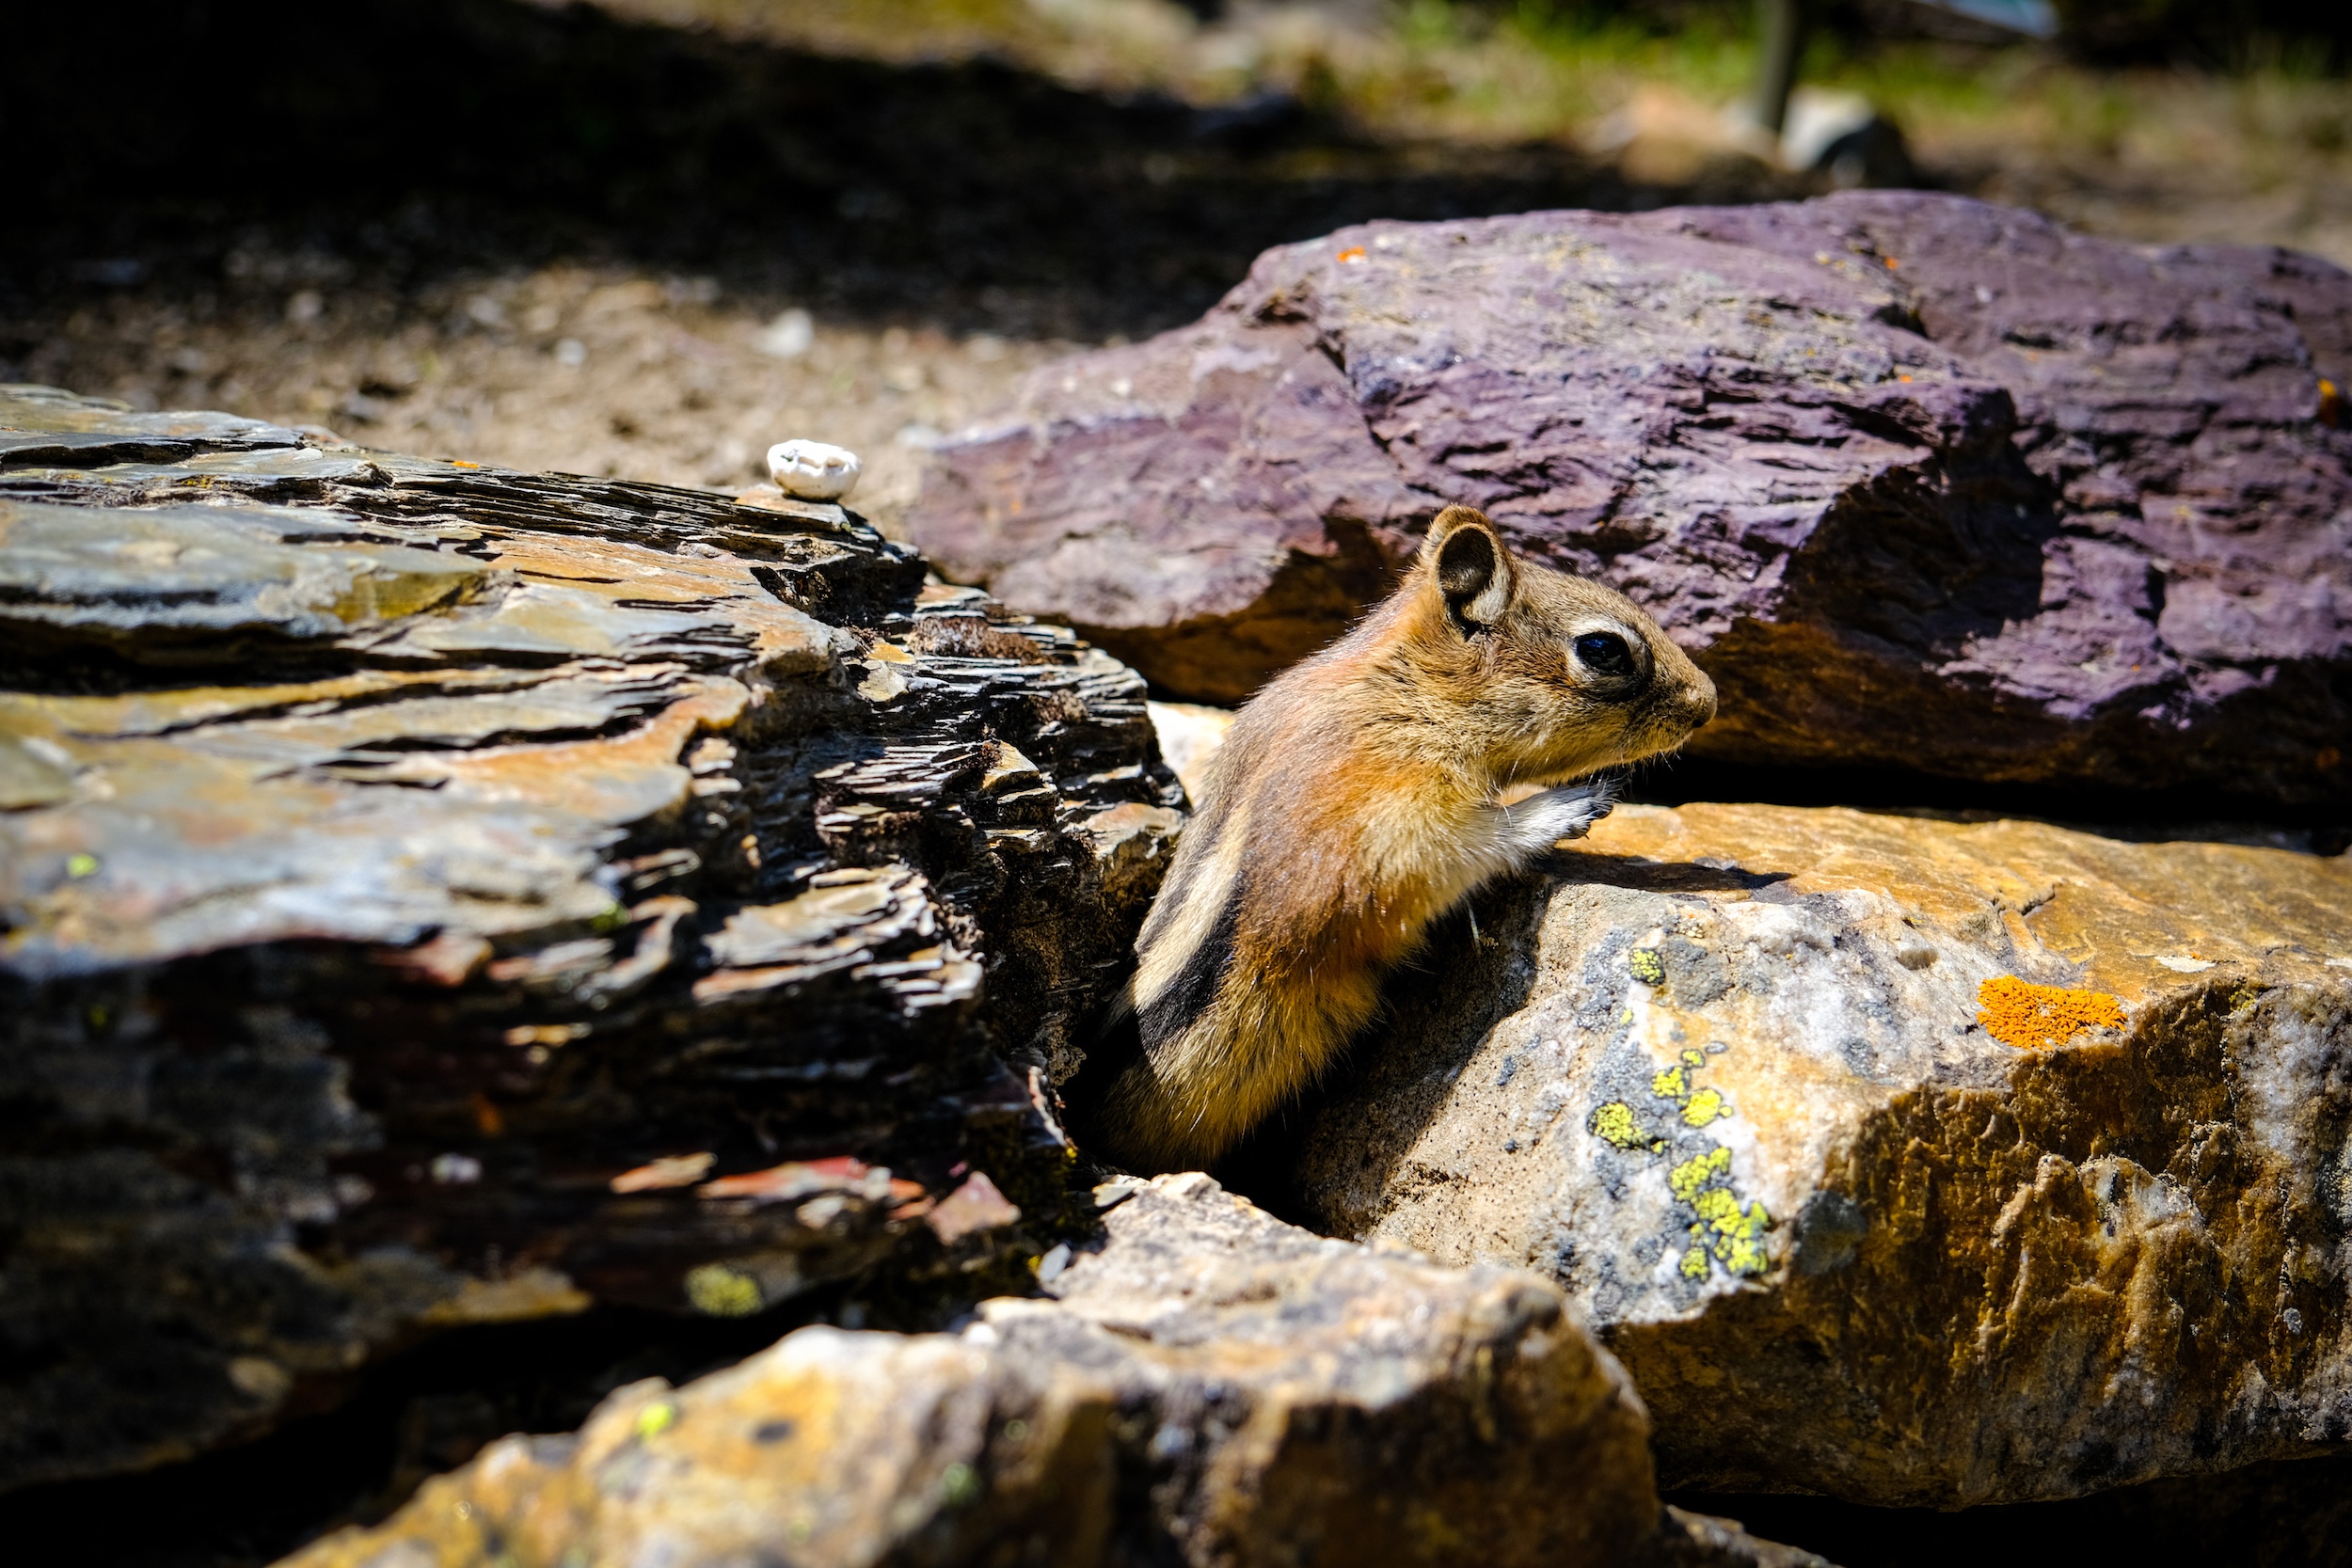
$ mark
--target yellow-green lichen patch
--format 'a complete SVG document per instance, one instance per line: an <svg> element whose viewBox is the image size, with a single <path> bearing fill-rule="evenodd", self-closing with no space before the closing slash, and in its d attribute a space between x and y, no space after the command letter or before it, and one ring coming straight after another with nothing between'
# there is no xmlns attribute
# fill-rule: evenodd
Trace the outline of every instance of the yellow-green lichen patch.
<svg viewBox="0 0 2352 1568"><path fill-rule="evenodd" d="M1668 1188L1676 1203L1685 1206L1696 1222L1678 1221L1687 1231L1688 1246L1678 1245L1677 1273L1686 1280L1704 1283L1717 1263L1736 1276L1764 1275L1771 1263L1764 1238L1773 1223L1761 1202L1743 1202L1731 1183L1732 1149L1724 1145L1711 1144L1667 1170ZM1655 1070L1648 1085L1652 1095L1673 1107L1681 1125L1701 1129L1734 1114L1733 1108L1720 1089L1695 1086L1692 1076L1705 1068L1708 1055L1727 1048L1680 1050L1677 1064ZM1590 1126L1595 1134L1622 1149L1664 1150L1667 1140L1648 1135L1630 1104L1613 1100L1594 1111Z"/></svg>
<svg viewBox="0 0 2352 1568"><path fill-rule="evenodd" d="M1655 988L1665 984L1666 975L1661 957L1656 949L1642 947L1632 949L1628 956L1629 970L1634 978L1648 986Z"/></svg>
<svg viewBox="0 0 2352 1568"><path fill-rule="evenodd" d="M757 1312L765 1304L759 1286L752 1276L717 1262L699 1266L689 1273L684 1282L689 1300L695 1309L708 1316L741 1317Z"/></svg>
<svg viewBox="0 0 2352 1568"><path fill-rule="evenodd" d="M1650 1148L1658 1145L1641 1127L1630 1106L1622 1101L1612 1101L1599 1106L1593 1114L1591 1131L1598 1137L1621 1149Z"/></svg>
<svg viewBox="0 0 2352 1568"><path fill-rule="evenodd" d="M1729 1272L1746 1277L1761 1276L1769 1268L1769 1255L1762 1237L1771 1227L1771 1218L1761 1204L1753 1204L1743 1215L1738 1234L1719 1240L1718 1256Z"/></svg>
<svg viewBox="0 0 2352 1568"><path fill-rule="evenodd" d="M1651 1093L1677 1105L1685 1125L1697 1129L1731 1114L1731 1107L1718 1089L1694 1087L1692 1075L1707 1065L1707 1053L1693 1048L1681 1051L1679 1064L1658 1070L1651 1079Z"/></svg>
<svg viewBox="0 0 2352 1568"><path fill-rule="evenodd" d="M1692 1203L1711 1180L1728 1176L1731 1154L1730 1148L1718 1145L1705 1154L1694 1157L1674 1167L1669 1174L1670 1189L1678 1202Z"/></svg>
<svg viewBox="0 0 2352 1568"><path fill-rule="evenodd" d="M1765 1273L1770 1263L1764 1238L1773 1222L1762 1202L1742 1202L1730 1185L1731 1149L1719 1145L1673 1167L1668 1176L1670 1189L1677 1201L1689 1205L1698 1221L1687 1227L1692 1245L1683 1253L1678 1271L1687 1278L1704 1279L1708 1272L1708 1259L1712 1259L1735 1275L1753 1276Z"/></svg>
<svg viewBox="0 0 2352 1568"><path fill-rule="evenodd" d="M941 1501L948 1507L962 1508L977 1501L984 1489L979 1474L969 1464L959 1462L948 1465L940 1479Z"/></svg>
<svg viewBox="0 0 2352 1568"><path fill-rule="evenodd" d="M1759 1201L1742 1206L1728 1189L1717 1188L1700 1194L1692 1205L1707 1227L1707 1243L1711 1254L1735 1275L1755 1275L1764 1273L1769 1261L1762 1238L1771 1226L1770 1214Z"/></svg>

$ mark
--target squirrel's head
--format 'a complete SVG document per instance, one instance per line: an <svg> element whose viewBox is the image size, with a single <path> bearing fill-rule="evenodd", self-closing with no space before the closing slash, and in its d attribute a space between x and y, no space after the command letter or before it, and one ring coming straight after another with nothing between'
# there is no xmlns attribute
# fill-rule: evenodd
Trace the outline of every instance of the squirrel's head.
<svg viewBox="0 0 2352 1568"><path fill-rule="evenodd" d="M1408 646L1420 674L1444 695L1445 714L1436 716L1481 756L1498 784L1556 784L1672 750L1715 715L1714 685L1637 605L1604 585L1514 558L1486 516L1469 507L1449 506L1434 521L1403 593L1414 601Z"/></svg>

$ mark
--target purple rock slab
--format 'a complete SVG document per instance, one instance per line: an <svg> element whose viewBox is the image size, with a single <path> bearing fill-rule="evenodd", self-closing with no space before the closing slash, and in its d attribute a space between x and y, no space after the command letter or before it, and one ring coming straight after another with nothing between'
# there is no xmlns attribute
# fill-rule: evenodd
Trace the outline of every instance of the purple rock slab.
<svg viewBox="0 0 2352 1568"><path fill-rule="evenodd" d="M1374 223L1270 252L1196 325L1040 369L1009 416L939 448L907 529L946 572L1081 628L1176 697L1232 703L1333 635L1391 583L1434 512L1450 501L1480 505L1530 555L1614 584L1648 608L1717 680L1723 709L1691 751L1724 764L1899 768L1990 783L2200 792L2303 809L2352 803L2352 434L2328 387L2352 382L2352 274L2274 247L2133 245L2077 235L2038 215L1938 194L1852 193L1806 202L1624 215L1565 211L1436 224Z"/></svg>

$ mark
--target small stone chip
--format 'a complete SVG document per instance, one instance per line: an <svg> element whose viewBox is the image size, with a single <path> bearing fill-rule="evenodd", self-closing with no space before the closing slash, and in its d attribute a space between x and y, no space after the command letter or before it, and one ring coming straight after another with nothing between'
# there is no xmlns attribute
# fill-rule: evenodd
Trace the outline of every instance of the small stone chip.
<svg viewBox="0 0 2352 1568"><path fill-rule="evenodd" d="M628 1194L691 1185L702 1180L714 1164L715 1155L707 1150L691 1153L661 1157L613 1177L607 1184L613 1194Z"/></svg>

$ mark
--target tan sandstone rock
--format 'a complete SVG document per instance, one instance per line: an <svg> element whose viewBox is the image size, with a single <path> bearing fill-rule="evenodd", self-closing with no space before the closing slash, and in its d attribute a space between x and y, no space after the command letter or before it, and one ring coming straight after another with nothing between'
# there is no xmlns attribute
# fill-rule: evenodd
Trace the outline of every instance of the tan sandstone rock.
<svg viewBox="0 0 2352 1568"><path fill-rule="evenodd" d="M504 1438L461 1472L437 1480L380 1529L345 1531L290 1560L294 1568L588 1568L604 1563L1776 1563L1804 1560L1711 1521L1662 1514L1654 1492L1642 1408L1618 1366L1574 1324L1556 1288L1516 1269L1445 1269L1397 1247L1331 1242L1279 1223L1196 1173L1105 1189L1108 1238L1099 1251L1041 1268L1057 1299L995 1299L961 1334L898 1335L806 1327L742 1365L675 1390L654 1380L614 1393L576 1436Z"/></svg>
<svg viewBox="0 0 2352 1568"><path fill-rule="evenodd" d="M1403 1242L1444 1259L1523 1263L1556 1277L1634 1376L1652 1412L1664 1480L1713 1490L1813 1489L1868 1503L1944 1505L2068 1496L2130 1481L2322 1451L2352 1436L2352 1338L2345 1323L2352 1189L2352 865L2278 841L2140 841L2047 825L1747 805L1625 808L1540 876L1492 890L1444 932L1306 1128L1296 1175L1306 1207L1337 1233Z"/></svg>
<svg viewBox="0 0 2352 1568"><path fill-rule="evenodd" d="M1201 705L1151 702L1146 705L1164 757L1184 785L1189 800L1198 802L1205 787L1209 764L1220 747L1236 715L1234 710Z"/></svg>

